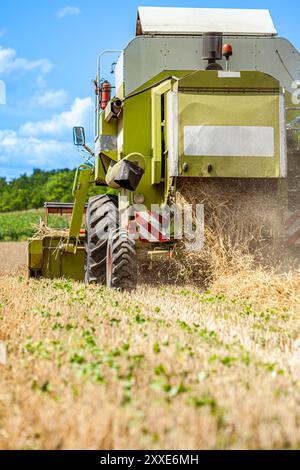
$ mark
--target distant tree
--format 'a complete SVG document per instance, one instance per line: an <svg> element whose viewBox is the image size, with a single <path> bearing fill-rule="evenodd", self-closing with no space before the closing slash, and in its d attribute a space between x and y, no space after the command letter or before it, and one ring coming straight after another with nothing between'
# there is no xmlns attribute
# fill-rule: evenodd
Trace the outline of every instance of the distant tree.
<svg viewBox="0 0 300 470"><path fill-rule="evenodd" d="M5 188L7 184L6 179L5 177L0 177L0 192Z"/></svg>
<svg viewBox="0 0 300 470"><path fill-rule="evenodd" d="M4 212L24 210L42 208L45 201L50 202L73 202L72 192L75 173L75 170L66 169L58 170L44 171L40 169L34 169L32 175L23 174L19 177L8 182L5 178L0 178L0 212ZM96 187L92 183L89 192L89 196L107 192L115 192L106 188Z"/></svg>

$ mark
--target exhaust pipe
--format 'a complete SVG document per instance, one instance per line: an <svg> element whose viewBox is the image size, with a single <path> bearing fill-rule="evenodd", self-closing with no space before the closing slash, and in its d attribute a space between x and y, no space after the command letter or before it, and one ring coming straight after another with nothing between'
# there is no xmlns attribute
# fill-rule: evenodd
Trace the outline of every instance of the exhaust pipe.
<svg viewBox="0 0 300 470"><path fill-rule="evenodd" d="M206 70L223 70L222 66L215 61L219 60L223 60L222 59L223 34L216 32L208 32L203 34L203 54L202 56L203 60L208 60L208 65Z"/></svg>

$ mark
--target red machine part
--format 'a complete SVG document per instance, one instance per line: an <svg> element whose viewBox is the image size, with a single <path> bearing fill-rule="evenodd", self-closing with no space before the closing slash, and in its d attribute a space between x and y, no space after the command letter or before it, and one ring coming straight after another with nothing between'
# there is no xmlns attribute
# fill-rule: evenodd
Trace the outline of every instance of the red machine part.
<svg viewBox="0 0 300 470"><path fill-rule="evenodd" d="M135 212L135 220L131 221L126 228L130 234L135 236L137 234L140 241L144 242L153 243L167 243L171 241L170 234L170 220L168 215L163 212L165 211L160 212L150 211L144 211L140 212Z"/></svg>
<svg viewBox="0 0 300 470"><path fill-rule="evenodd" d="M100 93L100 106L102 110L105 110L110 100L111 96L111 85L108 81L104 81L101 86Z"/></svg>
<svg viewBox="0 0 300 470"><path fill-rule="evenodd" d="M231 44L225 44L223 47L222 53L224 57L228 60L229 60L229 59L233 54L233 48Z"/></svg>

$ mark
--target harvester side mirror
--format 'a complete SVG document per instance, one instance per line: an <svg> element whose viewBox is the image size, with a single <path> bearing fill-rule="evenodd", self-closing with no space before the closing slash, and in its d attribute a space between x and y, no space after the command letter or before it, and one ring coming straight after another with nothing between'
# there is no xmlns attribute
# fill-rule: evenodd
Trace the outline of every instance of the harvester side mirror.
<svg viewBox="0 0 300 470"><path fill-rule="evenodd" d="M85 129L82 127L74 127L73 130L73 137L74 145L77 146L84 146L85 144Z"/></svg>

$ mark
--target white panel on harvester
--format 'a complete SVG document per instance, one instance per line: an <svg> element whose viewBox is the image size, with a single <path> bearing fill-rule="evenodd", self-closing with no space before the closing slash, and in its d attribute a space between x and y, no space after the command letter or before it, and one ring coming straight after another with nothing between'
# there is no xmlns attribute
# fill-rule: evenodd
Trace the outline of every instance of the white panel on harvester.
<svg viewBox="0 0 300 470"><path fill-rule="evenodd" d="M137 29L136 34L141 35L200 35L205 32L221 32L227 35L247 36L251 35L258 36L271 36L278 35L269 11L270 10L260 9L225 9L181 8L157 7L138 7Z"/></svg>
<svg viewBox="0 0 300 470"><path fill-rule="evenodd" d="M245 157L274 157L275 152L274 127L240 126L184 126L184 155L189 156Z"/></svg>

